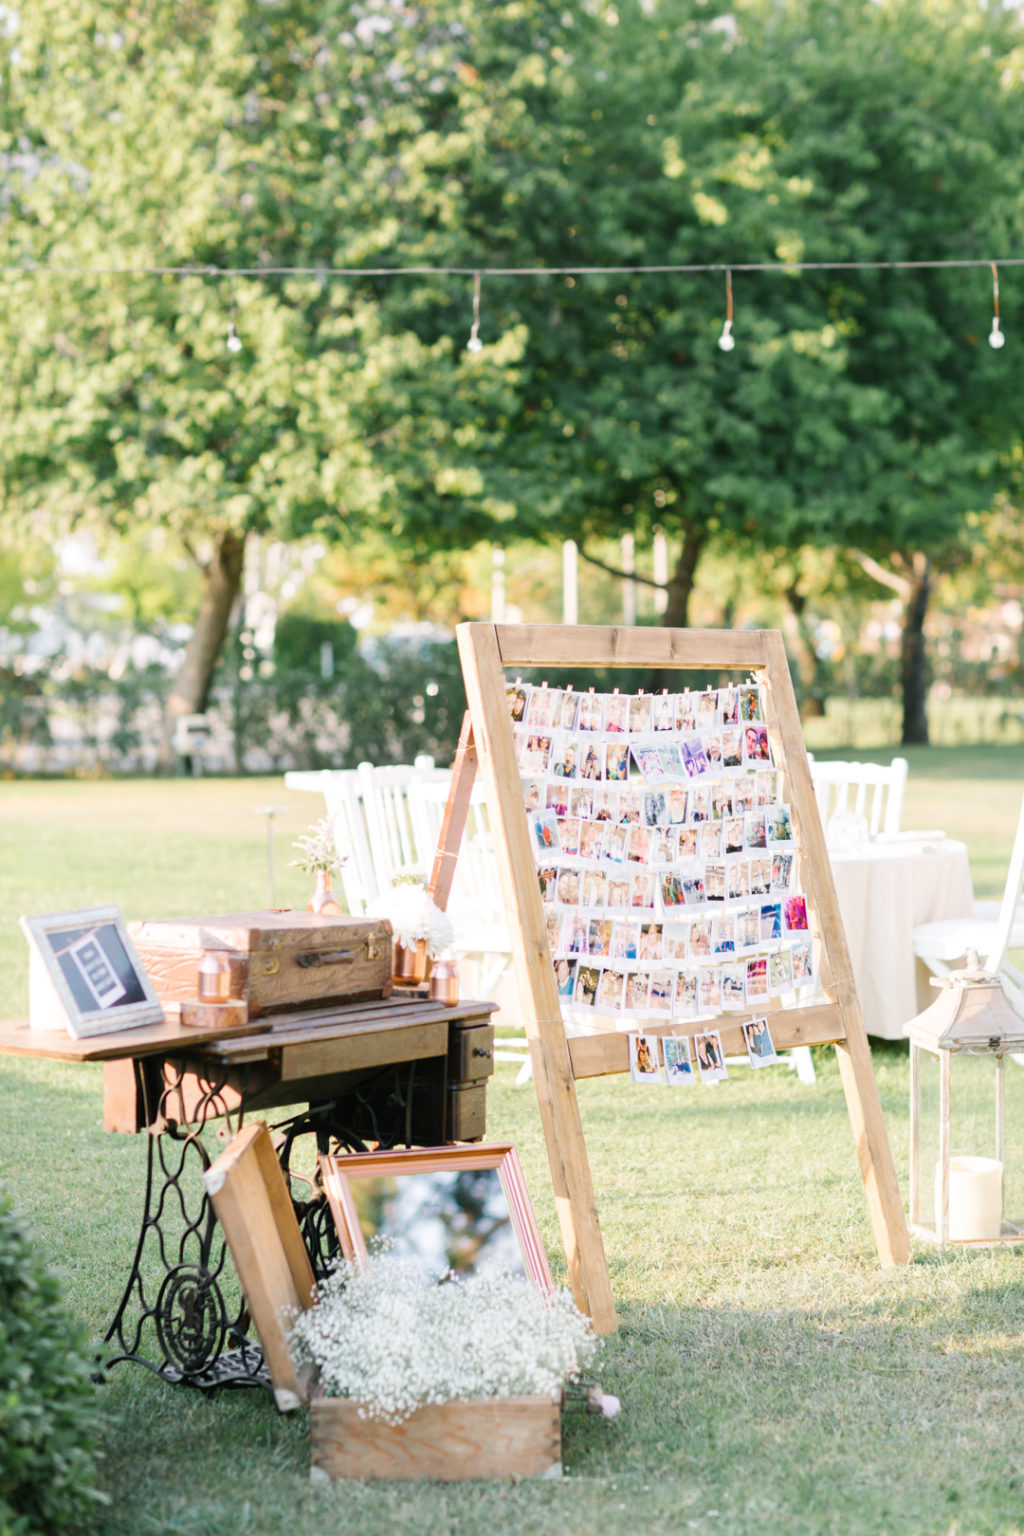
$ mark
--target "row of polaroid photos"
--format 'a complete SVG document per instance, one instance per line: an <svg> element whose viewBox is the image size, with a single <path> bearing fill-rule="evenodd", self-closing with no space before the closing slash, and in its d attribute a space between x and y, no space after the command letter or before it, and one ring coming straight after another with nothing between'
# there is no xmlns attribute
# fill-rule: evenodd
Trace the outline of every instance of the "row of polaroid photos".
<svg viewBox="0 0 1024 1536"><path fill-rule="evenodd" d="M631 1080L639 1083L687 1086L697 1081L712 1083L725 1079L728 1075L719 1031L708 1031L695 1037L633 1033L628 1036ZM749 1065L756 1069L774 1064L779 1060L766 1017L745 1022L741 1028Z"/></svg>
<svg viewBox="0 0 1024 1536"><path fill-rule="evenodd" d="M681 907L716 911L748 901L751 897L778 896L783 909L785 926L790 932L808 927L805 896L792 888L793 860L790 854L777 855L709 864L690 873L672 870L659 874L653 871L579 866L553 863L539 867L538 878L549 917L580 908L590 916L622 914L626 910L679 916Z"/></svg>
<svg viewBox="0 0 1024 1536"><path fill-rule="evenodd" d="M546 915L549 944L553 959L578 957L644 963L705 961L747 954L768 946L802 944L807 936L807 928L784 928L785 909L782 903L768 903L727 910L713 916L700 915L684 922L589 916L580 912Z"/></svg>
<svg viewBox="0 0 1024 1536"><path fill-rule="evenodd" d="M515 758L522 774L549 775L571 782L626 782L634 767L649 786L688 782L724 772L733 774L772 765L773 760L768 727L762 723L694 734L658 744L623 737L610 739L583 737L569 732L536 730L526 727L514 729Z"/></svg>
<svg viewBox="0 0 1024 1536"><path fill-rule="evenodd" d="M506 686L507 705L513 724L535 729L557 729L587 733L665 733L684 734L717 726L735 726L764 720L760 688L755 684L660 695L583 692L525 684L518 680Z"/></svg>
<svg viewBox="0 0 1024 1536"><path fill-rule="evenodd" d="M648 827L679 826L742 816L758 809L766 812L777 809L777 775L774 770L763 770L730 779L721 779L690 786L673 785L649 789L640 783L572 783L566 780L535 775L523 777L524 805L531 816L553 811L560 820L569 817L585 821Z"/></svg>
<svg viewBox="0 0 1024 1536"><path fill-rule="evenodd" d="M554 809L530 813L529 818L536 858L543 859L556 853L575 859L621 865L685 866L695 861L705 863L750 852L791 850L794 845L792 819L787 804L675 827L669 823L635 824L583 820L570 816L559 817Z"/></svg>
<svg viewBox="0 0 1024 1536"><path fill-rule="evenodd" d="M767 1002L769 998L786 999L813 982L813 959L809 940L800 945L682 970L667 966L644 969L618 964L599 964L563 956L555 962L556 984L564 1004L577 1011L588 1010L602 1014L659 1015L688 1020Z"/></svg>

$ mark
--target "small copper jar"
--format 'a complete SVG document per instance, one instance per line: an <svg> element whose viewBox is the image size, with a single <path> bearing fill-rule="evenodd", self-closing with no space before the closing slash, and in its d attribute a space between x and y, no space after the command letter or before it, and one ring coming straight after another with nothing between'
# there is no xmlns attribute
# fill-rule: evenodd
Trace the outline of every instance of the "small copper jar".
<svg viewBox="0 0 1024 1536"><path fill-rule="evenodd" d="M432 999L445 1004L455 1004L459 998L459 978L456 962L451 958L438 958L432 962L429 985L430 995Z"/></svg>
<svg viewBox="0 0 1024 1536"><path fill-rule="evenodd" d="M226 1002L230 999L231 980L230 961L227 952L219 950L204 950L199 963L198 972L198 997L201 1002Z"/></svg>

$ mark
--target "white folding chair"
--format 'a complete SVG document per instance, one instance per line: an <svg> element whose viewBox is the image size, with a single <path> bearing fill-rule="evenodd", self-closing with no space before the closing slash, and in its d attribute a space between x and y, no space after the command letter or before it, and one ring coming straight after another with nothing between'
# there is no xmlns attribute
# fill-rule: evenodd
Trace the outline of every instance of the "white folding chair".
<svg viewBox="0 0 1024 1536"><path fill-rule="evenodd" d="M1024 884L1024 802L1023 798L1002 897L998 900L975 901L971 917L947 919L920 925L913 932L913 951L936 976L945 976L964 963L969 950L975 950L984 969L1001 977L1007 997L1018 1013L1024 1014L1024 975L1007 957L1009 951L1024 949L1024 908L1020 905Z"/></svg>
<svg viewBox="0 0 1024 1536"><path fill-rule="evenodd" d="M819 762L809 755L810 769L823 827L827 829L831 816L844 813L863 818L872 837L881 833L891 835L900 832L908 768L908 759L896 756L888 766L858 761Z"/></svg>

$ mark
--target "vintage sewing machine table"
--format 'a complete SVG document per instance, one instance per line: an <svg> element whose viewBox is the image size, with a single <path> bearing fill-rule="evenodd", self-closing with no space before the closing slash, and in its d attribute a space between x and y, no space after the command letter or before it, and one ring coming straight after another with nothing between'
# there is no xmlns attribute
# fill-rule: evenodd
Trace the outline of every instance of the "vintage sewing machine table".
<svg viewBox="0 0 1024 1536"><path fill-rule="evenodd" d="M190 1028L174 1022L76 1040L63 1031L30 1031L25 1020L0 1021L0 1053L104 1063L104 1125L107 1130L147 1133L147 1168L143 1217L130 1273L105 1341L112 1348L104 1366L134 1359L168 1380L204 1388L267 1384L258 1344L249 1337L249 1323L201 1175L248 1114L290 1107L272 1131L315 1271L322 1272L338 1245L311 1154L304 1169L292 1168L293 1153L311 1136L318 1151L473 1141L484 1137L486 1080L493 1069L491 1003L465 1000L445 1005L413 991L398 990L390 996L268 1015L227 1030Z"/></svg>

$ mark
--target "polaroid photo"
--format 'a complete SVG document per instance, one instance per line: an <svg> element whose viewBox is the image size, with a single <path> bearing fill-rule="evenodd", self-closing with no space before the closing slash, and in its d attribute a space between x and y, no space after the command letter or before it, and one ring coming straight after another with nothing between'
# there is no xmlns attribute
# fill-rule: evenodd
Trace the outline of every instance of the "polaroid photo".
<svg viewBox="0 0 1024 1536"><path fill-rule="evenodd" d="M532 729L553 729L556 723L556 713L561 703L561 691L549 689L546 683L533 688L526 712L526 724Z"/></svg>
<svg viewBox="0 0 1024 1536"><path fill-rule="evenodd" d="M658 827L654 832L651 848L650 861L655 867L663 867L675 864L677 855L677 838L676 829L669 827Z"/></svg>
<svg viewBox="0 0 1024 1536"><path fill-rule="evenodd" d="M632 863L646 865L649 861L651 845L651 833L649 828L644 825L630 826L627 847L627 860Z"/></svg>
<svg viewBox="0 0 1024 1536"><path fill-rule="evenodd" d="M708 773L708 765L704 750L699 738L693 737L684 742L681 749L685 771L689 778L700 778Z"/></svg>
<svg viewBox="0 0 1024 1536"><path fill-rule="evenodd" d="M557 818L562 819L568 815L568 790L564 783L556 780L548 782L545 800L545 809L554 813Z"/></svg>
<svg viewBox="0 0 1024 1536"><path fill-rule="evenodd" d="M682 880L684 899L684 905L693 906L703 905L705 898L705 888L704 879L698 874L690 876L684 876Z"/></svg>
<svg viewBox="0 0 1024 1536"><path fill-rule="evenodd" d="M740 769L743 764L743 738L741 728L727 728L722 730L722 765L724 769Z"/></svg>
<svg viewBox="0 0 1024 1536"><path fill-rule="evenodd" d="M696 714L697 698L689 689L676 697L676 729L678 733L693 733L696 729Z"/></svg>
<svg viewBox="0 0 1024 1536"><path fill-rule="evenodd" d="M764 1003L769 997L767 966L767 956L759 955L750 958L746 964L746 1001L748 1005L757 1002Z"/></svg>
<svg viewBox="0 0 1024 1536"><path fill-rule="evenodd" d="M759 809L744 812L744 834L745 846L749 849L767 849L766 817L764 811Z"/></svg>
<svg viewBox="0 0 1024 1536"><path fill-rule="evenodd" d="M698 978L694 972L682 972L677 975L673 1007L673 1016L684 1019L695 1019L698 1014Z"/></svg>
<svg viewBox="0 0 1024 1536"><path fill-rule="evenodd" d="M605 777L605 748L604 743L590 740L581 748L580 778L591 783L603 781Z"/></svg>
<svg viewBox="0 0 1024 1536"><path fill-rule="evenodd" d="M812 951L812 943L809 939L801 942L794 946L791 952L794 987L808 986L814 978Z"/></svg>
<svg viewBox="0 0 1024 1536"><path fill-rule="evenodd" d="M737 951L744 951L757 948L760 941L760 916L759 907L752 907L740 908L735 911Z"/></svg>
<svg viewBox="0 0 1024 1536"><path fill-rule="evenodd" d="M724 963L721 968L721 1003L723 1011L742 1009L746 1001L746 967L744 961Z"/></svg>
<svg viewBox="0 0 1024 1536"><path fill-rule="evenodd" d="M580 823L579 852L580 857L590 860L596 860L601 856L604 846L606 830L606 823L594 821L584 821Z"/></svg>
<svg viewBox="0 0 1024 1536"><path fill-rule="evenodd" d="M590 819L592 815L593 792L591 786L587 785L574 786L570 786L569 797L569 814L582 820Z"/></svg>
<svg viewBox="0 0 1024 1536"><path fill-rule="evenodd" d="M685 1036L663 1036L661 1041L664 1060L665 1082L671 1086L681 1086L692 1085L696 1080L690 1055L689 1042Z"/></svg>
<svg viewBox="0 0 1024 1536"><path fill-rule="evenodd" d="M733 687L727 687L719 690L718 707L718 718L720 723L725 726L736 725L739 721L739 702L737 689Z"/></svg>
<svg viewBox="0 0 1024 1536"><path fill-rule="evenodd" d="M632 733L646 733L652 730L652 696L643 694L629 698L627 728Z"/></svg>
<svg viewBox="0 0 1024 1536"><path fill-rule="evenodd" d="M606 747L606 777L608 781L619 783L628 780L630 768L630 747L628 742L609 742Z"/></svg>
<svg viewBox="0 0 1024 1536"><path fill-rule="evenodd" d="M669 1015L672 1009L675 986L676 971L668 969L656 969L650 973L648 996L648 1007L651 1013Z"/></svg>
<svg viewBox="0 0 1024 1536"><path fill-rule="evenodd" d="M717 781L712 785L711 800L712 813L714 818L720 820L733 816L734 808L731 782L726 779Z"/></svg>
<svg viewBox="0 0 1024 1536"><path fill-rule="evenodd" d="M559 824L559 834L562 852L567 855L577 856L579 852L580 829L581 823L577 817L566 816Z"/></svg>
<svg viewBox="0 0 1024 1536"><path fill-rule="evenodd" d="M602 970L594 1005L596 1011L608 1013L617 1013L622 1011L624 991L624 975L622 971L607 967Z"/></svg>
<svg viewBox="0 0 1024 1536"><path fill-rule="evenodd" d="M528 777L522 779L524 802L527 813L543 809L545 805L546 783L541 777Z"/></svg>
<svg viewBox="0 0 1024 1536"><path fill-rule="evenodd" d="M692 919L689 926L689 958L693 960L709 960L712 952L712 919L705 915L699 915Z"/></svg>
<svg viewBox="0 0 1024 1536"><path fill-rule="evenodd" d="M662 784L666 777L662 764L659 749L655 746L633 742L631 746L631 756L637 770L646 784L656 786Z"/></svg>
<svg viewBox="0 0 1024 1536"><path fill-rule="evenodd" d="M778 799L777 784L777 773L773 770L757 770L755 777L755 797L757 805L767 807L773 804Z"/></svg>
<svg viewBox="0 0 1024 1536"><path fill-rule="evenodd" d="M587 940L588 952L591 957L609 957L613 924L611 919L603 918L593 918L589 921Z"/></svg>
<svg viewBox="0 0 1024 1536"><path fill-rule="evenodd" d="M559 997L571 1001L575 994L576 978L578 965L578 961L565 956L561 956L555 960L554 968L556 981L556 987Z"/></svg>
<svg viewBox="0 0 1024 1536"><path fill-rule="evenodd" d="M764 942L781 939L782 935L782 903L767 903L760 906L760 940Z"/></svg>
<svg viewBox="0 0 1024 1536"><path fill-rule="evenodd" d="M662 924L657 922L641 922L637 951L637 959L642 961L661 960L664 954L663 945L663 931Z"/></svg>
<svg viewBox="0 0 1024 1536"><path fill-rule="evenodd" d="M569 955L586 955L588 951L588 920L581 912L563 913L560 940L560 952Z"/></svg>
<svg viewBox="0 0 1024 1536"><path fill-rule="evenodd" d="M679 828L677 842L677 858L680 863L684 863L688 860L696 859L697 853L698 824L690 823Z"/></svg>
<svg viewBox="0 0 1024 1536"><path fill-rule="evenodd" d="M727 862L727 899L731 901L746 899L750 894L750 872L749 861L744 859L732 859Z"/></svg>
<svg viewBox="0 0 1024 1536"><path fill-rule="evenodd" d="M560 728L565 731L570 732L575 729L579 698L572 688L568 688L563 692L555 723Z"/></svg>
<svg viewBox="0 0 1024 1536"><path fill-rule="evenodd" d="M723 833L722 822L715 820L710 820L699 825L697 848L697 857L706 862L719 859L723 852Z"/></svg>
<svg viewBox="0 0 1024 1536"><path fill-rule="evenodd" d="M638 951L638 938L637 925L626 920L618 919L613 922L609 957L618 960L636 960Z"/></svg>
<svg viewBox="0 0 1024 1536"><path fill-rule="evenodd" d="M743 729L743 750L744 760L747 765L756 767L763 764L771 764L772 760L767 726L763 724L748 724Z"/></svg>
<svg viewBox="0 0 1024 1536"><path fill-rule="evenodd" d="M624 1011L634 1015L648 1013L648 990L649 980L648 973L633 970L626 973L624 991Z"/></svg>
<svg viewBox="0 0 1024 1536"><path fill-rule="evenodd" d="M713 916L711 923L712 949L714 954L725 956L736 955L736 924L735 915L731 912Z"/></svg>
<svg viewBox="0 0 1024 1536"><path fill-rule="evenodd" d="M698 729L709 727L718 721L718 691L710 687L697 696L696 707L696 719Z"/></svg>
<svg viewBox="0 0 1024 1536"><path fill-rule="evenodd" d="M575 907L579 905L581 892L580 874L576 869L570 866L566 866L559 869L556 882L554 899L559 905Z"/></svg>
<svg viewBox="0 0 1024 1536"><path fill-rule="evenodd" d="M618 824L610 824L605 829L603 847L603 857L607 860L617 864L624 864L628 839L628 828Z"/></svg>
<svg viewBox="0 0 1024 1536"><path fill-rule="evenodd" d="M604 732L620 734L626 733L628 726L629 702L627 697L616 692L604 699Z"/></svg>
<svg viewBox="0 0 1024 1536"><path fill-rule="evenodd" d="M744 685L738 689L738 717L741 724L761 721L763 717L760 694L760 688L756 685Z"/></svg>
<svg viewBox="0 0 1024 1536"><path fill-rule="evenodd" d="M776 853L772 855L771 864L770 890L772 894L788 892L792 883L794 863L793 854Z"/></svg>
<svg viewBox="0 0 1024 1536"><path fill-rule="evenodd" d="M533 834L535 854L544 857L559 852L561 848L557 815L552 809L532 813L530 819Z"/></svg>
<svg viewBox="0 0 1024 1536"><path fill-rule="evenodd" d="M791 994L794 989L794 983L791 951L787 949L778 949L769 955L769 985L771 997L782 997Z"/></svg>
<svg viewBox="0 0 1024 1536"><path fill-rule="evenodd" d="M658 755L662 773L665 779L674 782L683 782L689 777L682 752L678 746L672 743L662 743L658 748Z"/></svg>
<svg viewBox="0 0 1024 1536"><path fill-rule="evenodd" d="M759 1068L771 1065L778 1061L767 1018L761 1017L749 1021L741 1026L749 1062L752 1068Z"/></svg>
<svg viewBox="0 0 1024 1536"><path fill-rule="evenodd" d="M793 841L793 827L790 806L778 803L766 808L765 813L767 837L769 846L791 845Z"/></svg>
<svg viewBox="0 0 1024 1536"><path fill-rule="evenodd" d="M619 873L611 870L609 874L607 894L607 907L619 909L628 908L630 904L632 876L627 872Z"/></svg>
<svg viewBox="0 0 1024 1536"><path fill-rule="evenodd" d="M721 1010L721 972L719 966L709 966L698 969L698 1006L702 1014L718 1014Z"/></svg>
<svg viewBox="0 0 1024 1536"><path fill-rule="evenodd" d="M686 822L687 804L687 789L681 785L670 785L666 791L666 801L668 824L674 826L681 826Z"/></svg>
<svg viewBox="0 0 1024 1536"><path fill-rule="evenodd" d="M652 714L652 729L657 732L671 732L676 728L676 721L677 696L664 692L653 697Z"/></svg>
<svg viewBox="0 0 1024 1536"><path fill-rule="evenodd" d="M681 922L666 922L663 927L663 933L664 955L666 960L686 961L689 953L689 934L690 924Z"/></svg>
<svg viewBox="0 0 1024 1536"><path fill-rule="evenodd" d="M514 725L524 723L532 687L528 685L517 682L506 686L506 697L509 715Z"/></svg>
<svg viewBox="0 0 1024 1536"><path fill-rule="evenodd" d="M745 820L744 815L727 817L724 821L722 829L722 850L726 856L743 852L745 848Z"/></svg>
<svg viewBox="0 0 1024 1536"><path fill-rule="evenodd" d="M704 732L701 738L701 742L709 774L721 771L722 766L722 748L720 732Z"/></svg>
<svg viewBox="0 0 1024 1536"><path fill-rule="evenodd" d="M735 814L742 815L754 808L756 795L756 781L754 775L744 774L732 780L733 801Z"/></svg>
<svg viewBox="0 0 1024 1536"><path fill-rule="evenodd" d="M600 869L587 869L584 873L582 892L582 905L586 908L603 908L607 903L607 873Z"/></svg>
<svg viewBox="0 0 1024 1536"><path fill-rule="evenodd" d="M548 771L550 763L552 740L550 733L528 731L521 736L523 742L520 763L522 773L531 775L545 775Z"/></svg>
<svg viewBox="0 0 1024 1536"><path fill-rule="evenodd" d="M653 910L655 902L656 886L656 878L653 872L645 870L637 870L633 876L631 900L631 907L635 910Z"/></svg>
<svg viewBox="0 0 1024 1536"><path fill-rule="evenodd" d="M577 1006L592 1007L596 997L600 976L600 968L579 964L574 998L574 1002Z"/></svg>
<svg viewBox="0 0 1024 1536"><path fill-rule="evenodd" d="M564 781L578 780L580 774L579 753L579 745L576 739L566 734L557 739L552 753L551 772L555 778Z"/></svg>
<svg viewBox="0 0 1024 1536"><path fill-rule="evenodd" d="M802 931L808 930L808 918L805 895L795 895L786 899L784 903L785 926L787 932Z"/></svg>
<svg viewBox="0 0 1024 1536"><path fill-rule="evenodd" d="M558 954L560 947L562 920L562 914L556 909L552 909L545 914L545 923L548 946L550 953L554 956Z"/></svg>
<svg viewBox="0 0 1024 1536"><path fill-rule="evenodd" d="M659 1058L657 1037L652 1035L629 1033L628 1038L629 1043L630 1075L632 1081L648 1084L663 1082Z"/></svg>
<svg viewBox="0 0 1024 1536"><path fill-rule="evenodd" d="M685 905L685 897L682 878L672 870L660 876L660 892L662 904L667 913L678 907Z"/></svg>
<svg viewBox="0 0 1024 1536"><path fill-rule="evenodd" d="M643 793L642 810L642 825L651 828L655 828L667 825L668 820L667 805L667 797L663 789L648 789Z"/></svg>
<svg viewBox="0 0 1024 1536"><path fill-rule="evenodd" d="M640 786L622 785L619 791L619 813L618 818L622 823L630 825L639 825L641 821L643 790Z"/></svg>
<svg viewBox="0 0 1024 1536"><path fill-rule="evenodd" d="M724 902L726 895L726 871L724 863L715 863L706 865L704 876L704 892L705 900L709 902Z"/></svg>
<svg viewBox="0 0 1024 1536"><path fill-rule="evenodd" d="M604 822L618 822L619 790L618 786L603 783L594 785L592 793L592 817L595 821Z"/></svg>
<svg viewBox="0 0 1024 1536"><path fill-rule="evenodd" d="M750 858L750 889L752 897L770 894L771 866L771 860L766 856Z"/></svg>
<svg viewBox="0 0 1024 1536"><path fill-rule="evenodd" d="M702 1083L709 1084L724 1080L727 1075L719 1031L710 1031L695 1037L694 1041L696 1065Z"/></svg>
<svg viewBox="0 0 1024 1536"><path fill-rule="evenodd" d="M710 820L710 788L706 785L695 785L691 790L689 796L690 818L691 824Z"/></svg>
<svg viewBox="0 0 1024 1536"><path fill-rule="evenodd" d="M593 690L579 696L576 729L581 732L598 732L602 730L603 724L603 696L596 694Z"/></svg>

